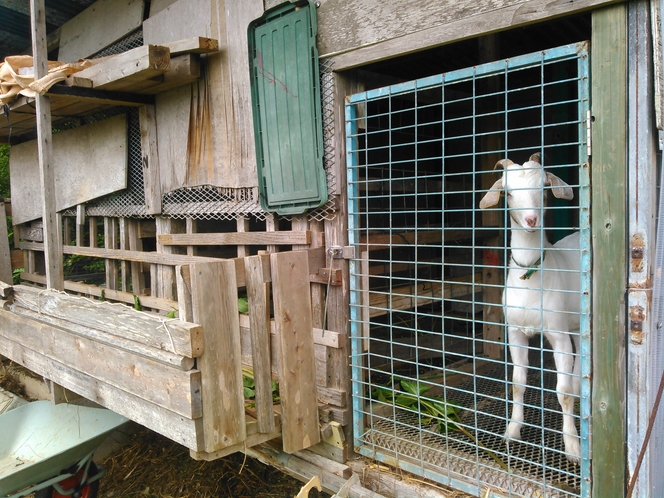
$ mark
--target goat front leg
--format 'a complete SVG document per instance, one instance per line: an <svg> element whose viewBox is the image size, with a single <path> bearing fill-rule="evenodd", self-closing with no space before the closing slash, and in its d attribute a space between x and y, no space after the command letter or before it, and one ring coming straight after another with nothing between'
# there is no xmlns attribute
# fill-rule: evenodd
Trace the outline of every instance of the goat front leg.
<svg viewBox="0 0 664 498"><path fill-rule="evenodd" d="M547 335L554 351L554 356L557 372L557 395L563 414L563 439L567 458L570 462L578 464L580 460L580 443L574 419L574 409L578 386L575 363L579 363L579 359L575 362L572 350L572 341L567 333L553 333Z"/></svg>
<svg viewBox="0 0 664 498"><path fill-rule="evenodd" d="M510 440L521 440L521 430L524 419L524 408L523 401L526 388L528 367L529 363L528 356L528 338L519 327L507 326L510 354L513 362L512 389L513 398L512 401L512 412L510 421L507 427L505 437L508 444Z"/></svg>

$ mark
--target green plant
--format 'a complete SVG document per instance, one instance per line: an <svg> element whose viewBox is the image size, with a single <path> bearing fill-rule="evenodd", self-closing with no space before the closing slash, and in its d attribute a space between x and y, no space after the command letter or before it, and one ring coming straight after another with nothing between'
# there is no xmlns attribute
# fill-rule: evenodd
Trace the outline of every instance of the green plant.
<svg viewBox="0 0 664 498"><path fill-rule="evenodd" d="M246 368L242 368L243 378L243 384L245 401L245 405L249 407L254 407L255 403L249 400L255 399L255 386L254 373L250 370ZM272 398L274 403L278 403L280 401L278 384L274 379L271 383Z"/></svg>
<svg viewBox="0 0 664 498"><path fill-rule="evenodd" d="M431 389L431 385L425 385L419 382L413 382L402 379L397 383L401 390L395 390L396 382L391 381L388 386L378 386L371 393L372 398L378 401L391 404L411 411L415 411L429 415L421 422L428 424L435 420L440 433L444 434L450 431L460 432L473 441L476 445L482 449L505 470L509 470L508 466L496 455L477 440L462 424L459 414L461 407L458 403L436 396L427 397L423 395Z"/></svg>

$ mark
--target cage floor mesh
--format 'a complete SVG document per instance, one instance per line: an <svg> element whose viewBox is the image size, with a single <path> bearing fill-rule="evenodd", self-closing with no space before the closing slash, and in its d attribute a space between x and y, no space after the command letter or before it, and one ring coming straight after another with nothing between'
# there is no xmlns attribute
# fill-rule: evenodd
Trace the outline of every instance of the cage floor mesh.
<svg viewBox="0 0 664 498"><path fill-rule="evenodd" d="M555 390L556 378L555 371L530 369L525 397L525 424L522 430L522 441L506 445L503 437L510 408L506 395L505 369L498 368L483 377L479 377L448 391L446 397L466 407L474 407L460 413L462 422L480 444L457 431L449 431L446 435L438 434L436 423L426 426L420 424L422 419L411 412L398 411L390 418L374 417L371 429L365 435L366 446L388 454L398 459L404 459L437 473L477 485L482 489L493 489L507 493L511 496L571 498L580 496L580 468L566 460L561 432L562 420ZM489 456L485 449L495 453L509 468L509 473Z"/></svg>

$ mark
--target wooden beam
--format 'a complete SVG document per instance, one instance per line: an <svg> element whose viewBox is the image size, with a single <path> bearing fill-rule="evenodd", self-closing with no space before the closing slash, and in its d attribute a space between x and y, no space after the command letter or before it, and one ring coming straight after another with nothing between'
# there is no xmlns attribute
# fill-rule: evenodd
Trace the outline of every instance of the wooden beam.
<svg viewBox="0 0 664 498"><path fill-rule="evenodd" d="M592 150L592 188L591 192L593 257L592 309L593 358L592 389L592 497L623 496L625 488L626 394L625 338L626 334L625 302L627 265L626 244L627 240L625 206L627 195L626 179L627 129L627 7L622 4L592 12L591 98L593 103Z"/></svg>
<svg viewBox="0 0 664 498"><path fill-rule="evenodd" d="M85 80L89 80L92 84L92 88L96 89L122 91L130 91L133 85L163 74L170 69L170 52L168 48L156 45L143 45L117 55L106 58L101 62L74 74L67 78L71 85L78 86L90 86Z"/></svg>
<svg viewBox="0 0 664 498"><path fill-rule="evenodd" d="M212 263L197 263L190 266L193 319L203 327L205 349L197 363L202 375L201 384L203 408L203 422L205 439L203 451L210 453L238 444L246 440L246 433L239 324L235 263L229 260Z"/></svg>
<svg viewBox="0 0 664 498"><path fill-rule="evenodd" d="M194 37L160 44L168 48L172 57L178 55L189 53L201 54L205 54L219 51L219 42L215 39L203 37Z"/></svg>
<svg viewBox="0 0 664 498"><path fill-rule="evenodd" d="M55 174L52 162L52 138L50 97L37 94L35 98L38 139L37 137L39 164L41 194L43 198L42 216L45 234L44 241L44 250L46 271L47 287L59 290L64 289L64 279L62 242L56 209L55 186ZM47 75L46 20L44 0L30 0L32 47L35 81Z"/></svg>
<svg viewBox="0 0 664 498"><path fill-rule="evenodd" d="M312 314L308 262L295 250L294 252L274 253L270 255L272 275L274 311L279 348L280 364L279 379L282 414L282 432L283 448L286 453L292 453L306 448L321 441L318 426L318 414L316 382L313 374L315 370Z"/></svg>
<svg viewBox="0 0 664 498"><path fill-rule="evenodd" d="M14 290L14 298L15 304L38 313L42 313L137 342L153 348L192 358L200 356L203 350L203 340L201 327L197 324L182 321L175 319L166 319L160 316L146 312L139 312L124 305L95 301L79 297L23 285L15 285Z"/></svg>
<svg viewBox="0 0 664 498"><path fill-rule="evenodd" d="M16 342L54 360L64 359L81 371L94 378L190 419L200 418L201 414L200 385L200 372L196 370L183 371L129 352L49 324L44 323L0 309L0 337Z"/></svg>
<svg viewBox="0 0 664 498"><path fill-rule="evenodd" d="M160 245L195 245L206 246L213 245L215 246L222 245L310 245L311 237L311 232L307 230L305 231L258 232L238 232L216 233L176 234L160 234L157 240Z"/></svg>
<svg viewBox="0 0 664 498"><path fill-rule="evenodd" d="M171 58L171 65L169 70L163 74L158 82L143 89L136 89L138 93L152 95L163 92L189 84L199 79L201 75L201 68L200 57L195 54L186 54Z"/></svg>
<svg viewBox="0 0 664 498"><path fill-rule="evenodd" d="M13 280L11 255L8 238L7 219L5 215L5 203L0 200L0 281L9 284L11 284Z"/></svg>
<svg viewBox="0 0 664 498"><path fill-rule="evenodd" d="M61 358L50 358L12 340L0 338L0 354L84 397L114 411L191 449L200 450L202 443L202 419L191 420L111 385L95 378L77 369L75 365L63 362Z"/></svg>

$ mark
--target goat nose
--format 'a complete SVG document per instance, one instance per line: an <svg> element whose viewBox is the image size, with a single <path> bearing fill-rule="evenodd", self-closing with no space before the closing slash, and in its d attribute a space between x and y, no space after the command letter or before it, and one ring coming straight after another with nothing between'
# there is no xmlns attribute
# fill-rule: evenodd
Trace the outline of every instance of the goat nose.
<svg viewBox="0 0 664 498"><path fill-rule="evenodd" d="M538 217L536 216L526 216L525 219L527 226L532 228L537 227L538 221Z"/></svg>

